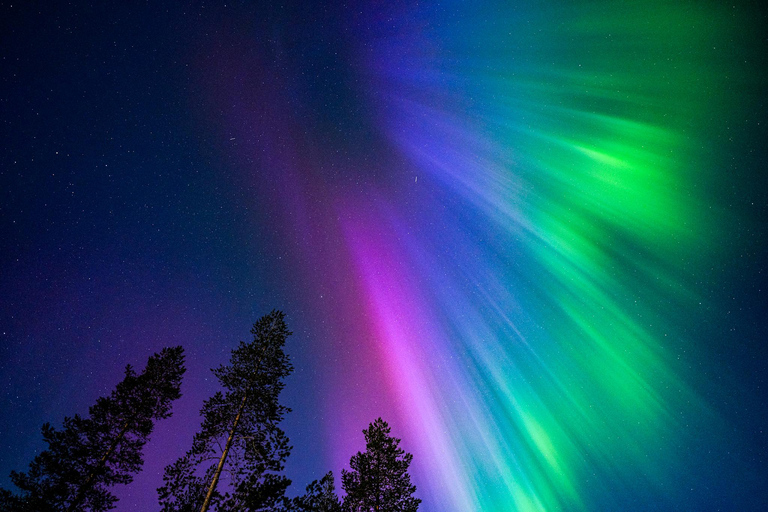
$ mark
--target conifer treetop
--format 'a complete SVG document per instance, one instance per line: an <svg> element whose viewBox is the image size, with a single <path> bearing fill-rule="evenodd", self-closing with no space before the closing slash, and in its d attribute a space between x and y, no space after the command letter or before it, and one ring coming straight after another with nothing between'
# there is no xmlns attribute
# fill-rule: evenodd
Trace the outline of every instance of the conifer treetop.
<svg viewBox="0 0 768 512"><path fill-rule="evenodd" d="M350 471L342 470L342 485L346 493L343 503L343 511L348 512L416 512L421 500L412 496L417 489L411 482L408 469L414 457L399 447L400 439L391 436L389 426L382 418L378 418L363 431L366 442L366 450L353 456L350 461Z"/></svg>

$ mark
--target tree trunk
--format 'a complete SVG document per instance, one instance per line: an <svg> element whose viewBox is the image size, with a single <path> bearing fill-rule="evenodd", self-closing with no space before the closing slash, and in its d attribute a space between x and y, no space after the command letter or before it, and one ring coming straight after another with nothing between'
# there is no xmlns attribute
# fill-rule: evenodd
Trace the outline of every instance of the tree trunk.
<svg viewBox="0 0 768 512"><path fill-rule="evenodd" d="M86 480L80 488L75 499L68 508L68 512L74 512L84 498L87 491L92 485L97 473L105 464L108 459L112 454L128 430L130 424L130 420L127 420L117 437L113 441L96 466L89 475Z"/></svg>
<svg viewBox="0 0 768 512"><path fill-rule="evenodd" d="M247 397L247 391L243 398L231 429L223 452L219 461L211 483L208 490L203 504L199 512L206 512L209 508L211 499L214 492L223 468L224 463L229 451L234 438L235 431L245 406Z"/></svg>

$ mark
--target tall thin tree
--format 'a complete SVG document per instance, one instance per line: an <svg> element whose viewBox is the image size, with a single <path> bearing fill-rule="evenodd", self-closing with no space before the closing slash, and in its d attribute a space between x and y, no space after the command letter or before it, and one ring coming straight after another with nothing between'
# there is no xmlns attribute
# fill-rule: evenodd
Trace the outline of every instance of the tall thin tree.
<svg viewBox="0 0 768 512"><path fill-rule="evenodd" d="M143 464L142 450L154 428L155 421L171 416L171 403L180 397L181 378L185 371L182 347L166 348L150 357L144 370L139 374L128 364L123 379L108 397L102 397L90 408L88 417L65 417L61 430L47 423L42 426L43 439L49 447L34 458L27 473L11 472L11 480L21 492L15 495L9 491L0 492L0 503L9 510L44 512L105 511L113 508L117 499L108 488L114 485L130 483Z"/></svg>
<svg viewBox="0 0 768 512"><path fill-rule="evenodd" d="M255 322L252 330L253 340L249 343L242 342L233 351L229 364L221 366L213 371L225 391L216 393L204 403L201 413L203 420L200 431L194 436L191 449L182 457L166 468L163 486L157 490L163 512L205 512L213 507L219 510L266 510L286 504L285 491L291 481L280 473L290 452L287 435L280 429L279 424L289 409L279 404L278 397L284 386L284 379L293 369L283 347L289 333L281 311L274 311ZM222 488L221 481L225 475L227 482Z"/></svg>
<svg viewBox="0 0 768 512"><path fill-rule="evenodd" d="M366 451L357 453L350 460L351 471L342 470L342 485L346 493L343 502L343 512L417 512L421 500L412 496L417 489L411 482L408 469L414 457L399 447L400 440L390 435L390 426L379 417L363 431L366 442Z"/></svg>

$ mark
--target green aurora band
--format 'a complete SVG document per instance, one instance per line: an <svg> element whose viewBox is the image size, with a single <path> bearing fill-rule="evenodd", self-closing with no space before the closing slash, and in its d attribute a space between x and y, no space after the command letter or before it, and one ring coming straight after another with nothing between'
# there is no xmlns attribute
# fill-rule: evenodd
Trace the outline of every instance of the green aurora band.
<svg viewBox="0 0 768 512"><path fill-rule="evenodd" d="M389 235L377 241L361 235L374 225L346 229L380 328L384 352L395 352L391 379L406 379L400 391L410 394L403 411L413 430L424 450L439 459L425 462L420 474L435 510L597 510L702 509L720 491L695 489L717 463L710 447L724 444L729 424L707 399L706 370L691 352L706 353L691 333L713 307L699 278L728 257L718 246L737 217L716 197L716 189L729 179L721 167L728 153L721 134L745 116L757 78L747 43L755 34L746 9L698 2L588 2L521 7L492 1L470 6L419 7L381 15L382 20L409 20L383 28L369 44L371 96L381 106L379 118L386 136L413 163L420 187L435 187L414 223L382 207ZM407 349L400 338L415 333L426 337ZM405 367L421 374L409 380L395 369ZM393 256L377 256L376 247L387 244ZM391 305L396 302L414 305L415 312ZM719 496L726 504L735 499L729 491Z"/></svg>

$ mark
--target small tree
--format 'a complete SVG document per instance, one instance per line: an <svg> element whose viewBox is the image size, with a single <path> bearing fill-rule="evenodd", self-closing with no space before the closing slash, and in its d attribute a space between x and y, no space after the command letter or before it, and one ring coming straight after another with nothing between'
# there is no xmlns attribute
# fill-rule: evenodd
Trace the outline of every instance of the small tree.
<svg viewBox="0 0 768 512"><path fill-rule="evenodd" d="M341 512L341 504L335 490L333 472L329 472L318 481L316 480L307 486L305 495L293 499L292 510L298 512Z"/></svg>
<svg viewBox="0 0 768 512"><path fill-rule="evenodd" d="M108 489L113 485L130 483L143 464L142 450L153 430L155 421L171 416L171 402L180 397L180 384L184 370L182 347L166 348L150 357L144 371L137 375L130 365L126 366L124 379L119 383L109 397L101 397L89 410L89 417L66 417L60 430L47 423L42 426L43 439L49 447L34 458L27 473L11 472L11 480L21 491L18 496L4 490L0 494L3 510L45 512L84 511L100 512L113 508L117 499Z"/></svg>
<svg viewBox="0 0 768 512"><path fill-rule="evenodd" d="M411 482L408 472L413 456L399 447L400 439L390 436L390 426L379 417L363 431L366 442L366 451L353 456L350 461L351 471L342 470L342 486L346 493L343 503L343 511L348 512L416 512L421 500L412 496L416 488Z"/></svg>
<svg viewBox="0 0 768 512"><path fill-rule="evenodd" d="M211 506L220 510L270 510L286 505L285 491L291 481L280 473L290 452L287 435L277 426L289 409L279 404L278 397L284 386L283 380L293 369L283 349L289 332L284 321L284 313L274 311L255 322L252 330L253 342L241 343L232 353L229 365L224 365L212 371L226 391L216 393L204 403L201 413L203 419L201 430L194 436L191 449L182 457L166 468L163 486L157 490L163 512L206 512ZM218 487L223 476L227 481L223 493Z"/></svg>

